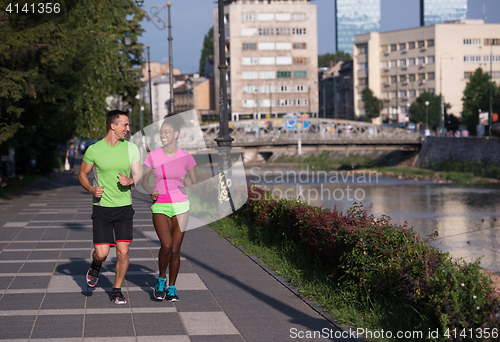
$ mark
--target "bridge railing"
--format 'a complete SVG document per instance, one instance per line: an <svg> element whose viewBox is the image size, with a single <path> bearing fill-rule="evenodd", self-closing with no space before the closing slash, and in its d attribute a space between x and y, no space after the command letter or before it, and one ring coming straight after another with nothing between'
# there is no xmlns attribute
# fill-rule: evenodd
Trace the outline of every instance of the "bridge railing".
<svg viewBox="0 0 500 342"><path fill-rule="evenodd" d="M396 127L375 125L368 123L346 120L309 118L284 118L280 119L268 119L233 121L229 122L230 134L234 139L233 145L294 143L300 139L303 143L351 142L368 143L417 143L421 141L421 135L419 131L413 131ZM210 124L201 126L207 146L215 145L213 139L218 136L219 124Z"/></svg>

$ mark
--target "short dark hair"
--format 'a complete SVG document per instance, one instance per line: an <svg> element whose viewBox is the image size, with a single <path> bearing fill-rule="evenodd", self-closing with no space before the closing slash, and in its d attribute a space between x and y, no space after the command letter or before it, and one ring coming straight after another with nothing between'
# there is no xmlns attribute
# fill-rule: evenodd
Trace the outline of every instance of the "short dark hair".
<svg viewBox="0 0 500 342"><path fill-rule="evenodd" d="M162 126L166 124L170 125L173 127L174 131L180 132L180 130L184 125L184 119L179 115L174 115L168 115L166 116L164 122L163 120Z"/></svg>
<svg viewBox="0 0 500 342"><path fill-rule="evenodd" d="M106 124L107 131L108 133L111 128L111 123L116 123L116 121L119 117L120 115L124 115L128 117L128 113L127 111L115 110L110 110L107 115Z"/></svg>

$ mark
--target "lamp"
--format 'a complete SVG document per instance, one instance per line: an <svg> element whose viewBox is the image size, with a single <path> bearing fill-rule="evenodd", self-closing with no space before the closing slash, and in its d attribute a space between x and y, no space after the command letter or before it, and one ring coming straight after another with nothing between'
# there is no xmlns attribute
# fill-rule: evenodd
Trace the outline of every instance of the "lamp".
<svg viewBox="0 0 500 342"><path fill-rule="evenodd" d="M430 134L429 130L428 117L428 109L429 101L425 101L426 111L426 123L425 136L431 135Z"/></svg>
<svg viewBox="0 0 500 342"><path fill-rule="evenodd" d="M138 6L142 6L144 1L145 0L137 0L135 1Z"/></svg>
<svg viewBox="0 0 500 342"><path fill-rule="evenodd" d="M124 39L124 43L126 46L130 46L132 43L132 36L130 32L125 32Z"/></svg>

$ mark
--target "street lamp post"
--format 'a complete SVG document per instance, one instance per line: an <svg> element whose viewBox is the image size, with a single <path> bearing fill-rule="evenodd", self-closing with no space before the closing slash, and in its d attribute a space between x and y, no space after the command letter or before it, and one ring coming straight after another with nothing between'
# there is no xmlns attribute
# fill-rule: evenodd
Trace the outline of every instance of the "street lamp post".
<svg viewBox="0 0 500 342"><path fill-rule="evenodd" d="M431 135L430 134L429 130L429 126L428 109L429 101L425 101L426 111L426 123L425 136Z"/></svg>
<svg viewBox="0 0 500 342"><path fill-rule="evenodd" d="M148 43L147 47L148 61L148 70L149 88L149 92L150 112L150 124L154 123L153 122L153 112L152 93L152 82L151 78L150 59L150 47Z"/></svg>
<svg viewBox="0 0 500 342"><path fill-rule="evenodd" d="M191 108L190 107L190 94L192 87L192 83L191 79L188 78L186 82L187 96L187 106L188 112Z"/></svg>
<svg viewBox="0 0 500 342"><path fill-rule="evenodd" d="M234 206L229 189L231 185L228 173L226 176L226 171L229 171L231 164L230 156L231 150L231 143L234 139L229 135L228 118L228 109L226 77L226 72L228 67L226 63L225 44L224 4L224 3L224 0L218 0L218 20L219 42L219 83L220 87L219 102L219 135L215 140L218 145L218 208L220 213L229 204L234 212Z"/></svg>
<svg viewBox="0 0 500 342"><path fill-rule="evenodd" d="M409 122L410 112L410 107L411 105L408 101L406 105L407 107L406 119L405 120L407 124Z"/></svg>
<svg viewBox="0 0 500 342"><path fill-rule="evenodd" d="M173 114L175 106L174 105L175 100L174 97L174 92L173 71L173 67L172 46L172 38L173 40L171 33L171 23L170 10L171 4L169 0L167 4L168 10L168 29L169 35L168 39L169 45L169 76L170 98L170 113Z"/></svg>

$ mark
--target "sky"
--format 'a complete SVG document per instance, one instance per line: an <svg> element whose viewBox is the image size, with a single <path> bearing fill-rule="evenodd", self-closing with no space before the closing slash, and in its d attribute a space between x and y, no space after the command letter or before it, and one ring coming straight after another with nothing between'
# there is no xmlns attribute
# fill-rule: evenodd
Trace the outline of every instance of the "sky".
<svg viewBox="0 0 500 342"><path fill-rule="evenodd" d="M173 61L174 67L181 69L183 73L193 73L198 71L204 36L213 25L213 9L217 7L217 2L213 0L170 0L171 4L172 41ZM381 32L410 28L419 26L419 0L381 0ZM335 53L335 23L334 0L312 0L311 3L317 5L318 27L318 54ZM151 61L157 61L163 63L168 62L168 28L160 30L151 22L144 19L142 25L145 31L139 41L145 45L150 45L150 51ZM483 3L485 8L486 18L486 23L500 23L500 0L468 0L467 19L483 19ZM143 9L148 11L152 9L144 6L165 6L168 0L145 0ZM167 21L166 9L161 13L161 18ZM157 23L159 27L163 27L163 23Z"/></svg>

